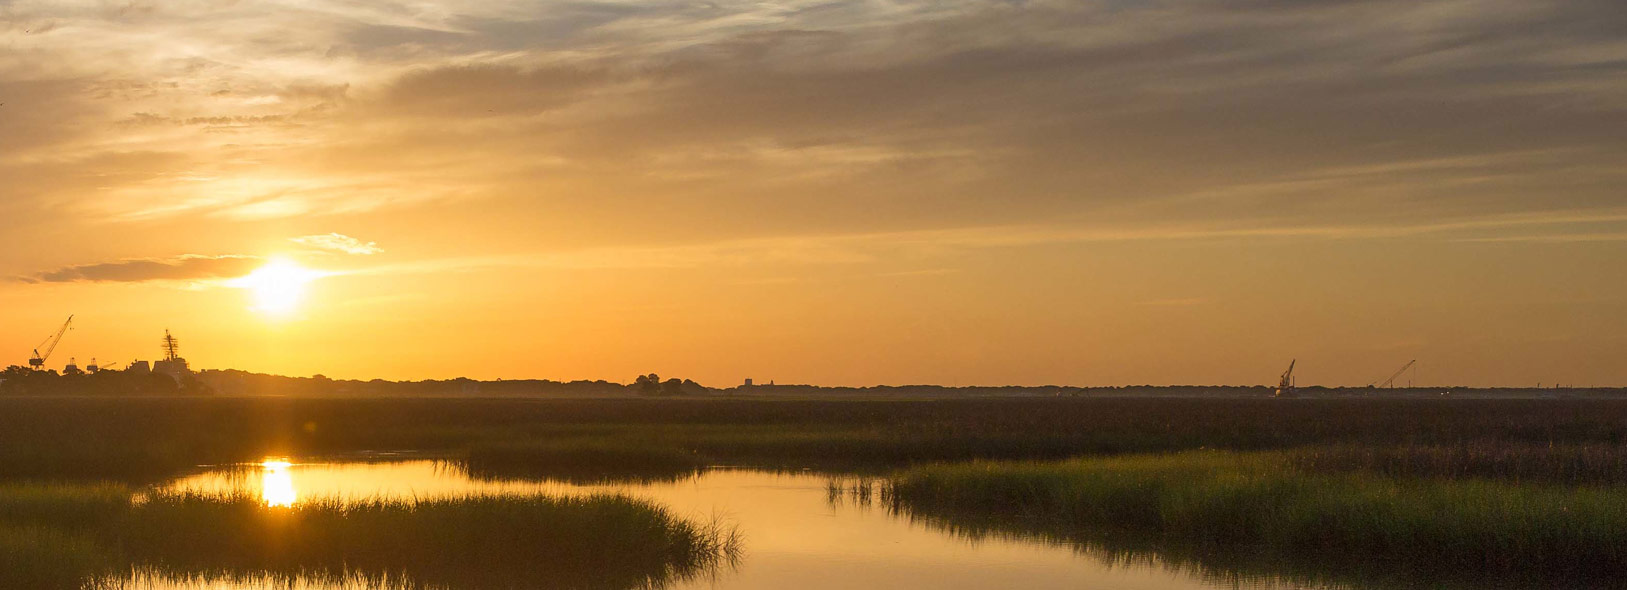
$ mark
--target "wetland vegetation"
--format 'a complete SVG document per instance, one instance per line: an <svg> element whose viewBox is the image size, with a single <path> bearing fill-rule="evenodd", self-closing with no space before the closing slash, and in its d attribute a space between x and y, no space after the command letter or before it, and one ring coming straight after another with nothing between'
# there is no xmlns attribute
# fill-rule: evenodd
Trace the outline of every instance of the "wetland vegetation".
<svg viewBox="0 0 1627 590"><path fill-rule="evenodd" d="M1526 448L1570 445L1612 447L1627 440L1627 399L1532 400L1132 398L993 399L917 401L810 401L625 399L569 400L412 398L384 399L206 398L0 398L0 478L161 480L199 464L239 462L269 456L320 456L364 451L408 450L460 458L487 448L485 467L561 461L564 454L618 452L627 463L650 460L633 455L693 455L700 463L884 472L921 463L977 459L1042 459L1195 449L1261 450L1334 445L1365 448L1424 447Z"/></svg>
<svg viewBox="0 0 1627 590"><path fill-rule="evenodd" d="M1405 581L1404 586L1454 584L1464 587L1601 586L1627 572L1627 488L1566 486L1456 477L1450 472L1405 478L1345 469L1322 471L1305 458L1319 452L1196 452L1083 459L1049 462L978 462L920 467L895 475L887 492L892 508L971 537L994 533L1037 536L1069 542L1085 550L1119 554L1156 553L1229 574L1265 570L1279 577L1290 572L1306 583Z"/></svg>
<svg viewBox="0 0 1627 590"><path fill-rule="evenodd" d="M1005 535L1047 539L1118 559L1152 557L1219 577L1257 575L1320 583L1486 586L1493 582L1588 585L1594 572L1627 573L1627 473L1627 400L1253 399L990 399L915 401L144 398L25 398L0 400L0 515L6 586L38 587L132 566L176 574L369 576L492 588L513 585L520 575L494 564L562 560L577 566L547 569L561 587L655 585L725 562L739 543L726 529L668 516L661 507L624 498L510 498L304 505L279 512L253 500L144 493L148 485L189 472L198 465L256 461L265 456L327 456L384 451L448 462L478 479L671 482L719 465L885 478L892 483L874 491L902 513L967 536ZM323 548L356 547L342 562Z"/></svg>
<svg viewBox="0 0 1627 590"><path fill-rule="evenodd" d="M411 587L503 588L646 588L689 577L726 563L738 553L738 538L725 524L683 520L650 503L619 496L555 497L475 497L408 501L389 499L358 501L315 500L274 508L257 496L225 497L134 490L112 485L16 485L0 488L0 586L11 588L76 588L94 579L136 569L175 576L208 575L229 578L279 577L336 580L357 577Z"/></svg>

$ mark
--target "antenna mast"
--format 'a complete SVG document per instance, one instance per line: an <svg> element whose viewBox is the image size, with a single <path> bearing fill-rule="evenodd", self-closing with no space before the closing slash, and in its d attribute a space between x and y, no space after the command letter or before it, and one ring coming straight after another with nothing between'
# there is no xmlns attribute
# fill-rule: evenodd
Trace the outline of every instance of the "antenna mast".
<svg viewBox="0 0 1627 590"><path fill-rule="evenodd" d="M170 331L166 329L162 344L166 361L174 361L179 360L178 349L178 340L171 335Z"/></svg>

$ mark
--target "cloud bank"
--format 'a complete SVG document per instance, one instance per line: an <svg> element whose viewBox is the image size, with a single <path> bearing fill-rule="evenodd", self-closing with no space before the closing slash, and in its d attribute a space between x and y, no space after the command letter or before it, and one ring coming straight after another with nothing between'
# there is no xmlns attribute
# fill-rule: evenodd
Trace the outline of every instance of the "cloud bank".
<svg viewBox="0 0 1627 590"><path fill-rule="evenodd" d="M203 255L183 255L169 258L132 259L100 263L70 266L22 277L18 280L29 283L109 282L130 283L154 281L185 281L215 279L242 276L264 262L260 257L240 255L207 256Z"/></svg>
<svg viewBox="0 0 1627 590"><path fill-rule="evenodd" d="M1627 129L1627 25L1618 3L1602 0L1444 0L1429 2L1111 1L802 2L586 2L544 9L523 3L301 1L275 7L236 3L102 10L40 2L10 3L0 77L8 101L0 132L0 174L19 178L10 209L65 210L129 222L178 217L246 221L388 212L474 201L554 230L576 226L640 236L667 221L717 240L791 231L866 233L1091 219L1128 225L1186 219L1223 220L1263 227L1338 221L1384 224L1538 212L1583 212L1618 204Z"/></svg>

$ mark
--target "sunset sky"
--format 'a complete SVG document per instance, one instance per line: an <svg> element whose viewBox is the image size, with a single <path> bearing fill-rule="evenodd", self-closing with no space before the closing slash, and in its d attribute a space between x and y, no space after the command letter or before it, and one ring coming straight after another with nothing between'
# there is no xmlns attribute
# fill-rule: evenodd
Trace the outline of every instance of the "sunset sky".
<svg viewBox="0 0 1627 590"><path fill-rule="evenodd" d="M1619 0L1276 1L974 0L591 1L0 1L0 365L19 363L71 313L76 325L50 363L152 359L168 327L194 366L328 377L630 379L648 371L727 387L745 378L820 384L1261 384L1299 358L1300 384L1365 385L1418 358L1423 385L1627 385L1627 13Z"/></svg>

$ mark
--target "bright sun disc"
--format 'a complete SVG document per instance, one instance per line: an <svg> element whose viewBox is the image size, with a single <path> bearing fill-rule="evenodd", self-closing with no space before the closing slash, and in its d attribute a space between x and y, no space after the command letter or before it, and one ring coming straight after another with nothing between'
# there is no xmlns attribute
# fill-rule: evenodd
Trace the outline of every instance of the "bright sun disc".
<svg viewBox="0 0 1627 590"><path fill-rule="evenodd" d="M254 309L263 313L275 315L285 315L294 311L303 299L307 283L323 275L319 272L304 268L290 261L283 259L274 259L247 275L233 281L231 285L250 290L255 301Z"/></svg>
<svg viewBox="0 0 1627 590"><path fill-rule="evenodd" d="M286 460L272 460L268 459L262 463L262 472L261 491L262 499L268 507L292 507L298 500L298 495L289 468L292 464Z"/></svg>

